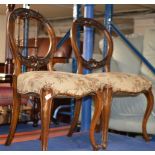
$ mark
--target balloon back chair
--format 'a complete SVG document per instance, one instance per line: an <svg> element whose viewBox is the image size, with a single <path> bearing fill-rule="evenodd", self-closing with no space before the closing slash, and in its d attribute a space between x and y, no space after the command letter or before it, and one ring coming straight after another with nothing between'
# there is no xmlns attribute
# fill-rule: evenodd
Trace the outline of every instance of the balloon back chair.
<svg viewBox="0 0 155 155"><path fill-rule="evenodd" d="M149 81L145 78L144 77L132 74L115 72L110 72L110 59L112 55L112 40L109 33L108 32L105 27L98 22L92 19L84 18L80 18L76 20L75 20L72 25L71 37L71 41L73 49L74 50L77 61L79 72L84 68L90 69L91 70L103 67L105 72L99 73L95 73L84 75L91 78L94 78L101 88L100 88L102 91L103 86L108 88L110 89L103 89L102 95L103 99L102 104L103 105L102 110L101 118L102 136L102 142L101 146L105 148L107 147L108 131L110 112L111 105L112 95L137 95L141 93L143 93L145 96L147 100L147 105L142 124L142 130L144 139L147 141L149 140L149 136L147 134L146 125L154 104L152 90L152 85L150 81ZM81 53L80 49L78 48L77 37L78 27L83 26L95 27L94 26L94 25L99 29L97 30L104 32L107 37L107 51L103 52L108 54L100 61L94 60L96 59L85 60ZM79 113L80 111L80 107L76 110L75 114L77 115L76 118L72 124L72 127L69 133L69 136L71 136L78 120ZM98 149L97 146L96 149Z"/></svg>
<svg viewBox="0 0 155 155"><path fill-rule="evenodd" d="M96 70L99 68L105 68L106 72L109 72L110 70L110 61L112 56L113 48L113 43L112 38L110 34L104 26L100 23L93 19L85 18L79 18L79 19L74 21L72 25L71 34L71 41L73 50L74 50L77 61L77 72L81 74L83 74L85 68L91 71ZM86 28L92 28L92 29L94 32L93 36L97 35L97 36L102 38L104 37L107 41L107 49L106 53L107 53L105 57L100 59L101 60L95 60L95 58L91 58L90 60L87 60L83 57L82 52L80 47L79 42L83 42L83 46L85 46L84 43L84 36L83 38L84 31L82 31ZM103 85L101 86L99 82L95 79L98 88L99 86L100 90L100 102L104 102L102 101L106 99L106 102L111 102L108 100L111 100L111 93L112 91L111 86ZM74 130L77 124L79 117L81 107L81 103L79 104L78 105L76 102L74 115L70 130L69 131L68 136L72 136ZM100 147L100 145L96 145L94 144L93 146L94 150L98 150ZM79 38L76 37L79 36ZM100 113L100 111L97 112ZM80 32L80 36L79 34Z"/></svg>
<svg viewBox="0 0 155 155"><path fill-rule="evenodd" d="M51 61L53 52L56 50L56 39L55 34L53 29L47 20L39 13L33 10L29 9L21 8L16 9L10 14L8 24L8 34L10 47L13 54L14 62L13 87L13 99L12 116L10 128L8 136L5 144L10 145L13 139L15 132L18 120L20 106L21 100L21 95L30 95L40 99L41 105L40 104L41 118L41 146L42 150L47 150L48 146L48 135L50 120L51 112L53 108L53 98L61 95L66 96L75 97L77 103L79 103L82 97L88 95L93 95L95 99L96 111L92 120L91 127L91 133L92 145L95 145L95 140L93 136L96 124L96 121L100 114L98 112L101 108L100 95L100 91L98 91L94 80L84 77L83 75L63 72L52 71ZM42 55L38 52L37 39L41 35L46 35L49 40L48 50ZM34 38L34 45L30 45L28 41L30 37ZM43 71L39 70L39 69L47 64L48 71ZM24 24L24 26L20 26L19 22ZM22 72L21 68L24 68L25 72ZM31 37L34 33L35 37ZM29 35L27 34L29 30ZM35 31L36 29L37 26L37 31ZM27 52L24 51L27 50Z"/></svg>

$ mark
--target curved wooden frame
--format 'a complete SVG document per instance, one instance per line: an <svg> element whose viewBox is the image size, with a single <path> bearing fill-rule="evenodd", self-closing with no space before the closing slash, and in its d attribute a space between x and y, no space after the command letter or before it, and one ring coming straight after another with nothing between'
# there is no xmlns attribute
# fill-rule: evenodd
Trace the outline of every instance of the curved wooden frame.
<svg viewBox="0 0 155 155"><path fill-rule="evenodd" d="M105 67L105 71L108 72L110 71L110 61L112 56L113 48L113 42L111 37L109 33L103 25L96 21L92 19L86 18L80 18L73 22L72 26L71 37L71 41L77 60L78 68L78 72L82 74L82 69L85 68L92 70L97 68L104 67ZM101 92L100 95L100 101L102 104L101 109L102 107L102 112L100 116L100 127L102 130L102 144L100 145L93 144L93 146L94 150L98 150L101 146L104 150L107 146L108 137L109 117L110 119L111 105L112 96L114 93L116 94L135 95L142 93L144 94L147 100L147 107L144 116L142 124L142 130L144 139L147 141L149 140L149 136L148 136L146 128L147 122L153 108L154 100L152 92L152 88L151 88L147 91L143 91L136 93L128 92L113 92L112 88L103 88L102 94ZM107 51L107 55L99 62L93 59L89 61L85 60L81 55L80 48L79 50L76 37L77 31L77 27L80 26L86 26L98 28L100 32L105 34L105 36L107 39L107 44L108 46ZM75 106L75 114L68 136L72 136L74 129L75 128L78 121L80 110L81 107L80 104ZM90 128L90 136L92 132L92 128ZM95 137L91 136L91 141L93 137L94 138ZM96 114L96 110L95 108L95 112ZM99 112L100 114L100 109Z"/></svg>
<svg viewBox="0 0 155 155"><path fill-rule="evenodd" d="M103 67L104 66L106 71L110 71L110 61L112 56L113 50L113 42L109 32L107 30L103 25L95 20L88 18L79 18L79 19L73 22L71 32L71 42L75 53L76 59L77 57L78 69L78 73L82 74L82 70L83 68L87 68L87 69L91 70ZM100 61L96 61L95 59L91 59L88 61L83 58L80 53L82 53L79 48L78 46L76 34L77 34L78 26L80 26L84 27L84 26L96 28L100 33L101 35L106 37L108 46L107 45L107 50L108 51L104 52L108 54Z"/></svg>
<svg viewBox="0 0 155 155"><path fill-rule="evenodd" d="M15 10L10 14L8 23L8 31L9 41L13 54L15 62L15 64L18 64L20 65L15 68L15 75L19 75L17 74L21 73L21 66L20 64L23 64L29 67L33 68L33 70L37 70L43 66L44 66L48 63L51 58L52 54L51 51L55 51L56 50L56 46L55 35L53 28L51 27L49 23L42 15L35 11L30 9L20 8L19 8ZM45 57L41 57L41 58L36 55L37 56L32 56L26 57L22 56L21 51L21 49L19 52L19 49L16 44L15 37L14 39L15 19L16 21L17 17L20 17L20 19L24 19L25 17L29 19L34 19L42 23L44 27L45 27L48 34L48 35L50 42L49 48L47 54L46 53Z"/></svg>
<svg viewBox="0 0 155 155"><path fill-rule="evenodd" d="M33 70L39 70L39 68L46 65L47 64L49 70L51 71L53 67L52 68L51 61L48 60L51 59L53 55L52 55L56 48L56 44L55 41L56 39L55 34L53 29L50 25L47 20L45 20L43 16L33 10L21 8L14 10L10 15L8 25L8 33L11 50L12 50L15 64L15 69L13 77L13 98L12 115L10 129L5 145L10 145L13 139L15 132L18 120L19 113L21 101L21 95L17 90L17 79L19 74L20 76L21 72L21 65L23 64L29 67L32 67ZM32 18L38 20L43 23L45 28L49 35L50 40L49 49L47 53L44 58L41 58L36 55L34 56L27 57L23 57L18 48L16 44L14 35L15 31L15 20L19 17L24 19L26 15L27 18ZM40 94L32 93L31 92L26 94L27 95L34 95L35 97L39 97L41 102L41 119L42 123L41 130L41 146L42 150L47 150L48 144L48 134L50 119L51 114L50 113L53 108L53 98L56 97L52 88L44 88L44 86L41 90ZM96 145L95 139L94 137L94 133L98 118L101 113L101 107L102 105L100 101L100 91L93 90L96 92L88 92L87 95L93 95L95 99L96 111L92 121L91 126L92 131L90 135L91 142L94 148ZM76 99L76 105L80 105L79 103L84 95L82 96L67 94L57 94L60 95L64 95L77 98ZM49 99L46 95L50 95Z"/></svg>
<svg viewBox="0 0 155 155"><path fill-rule="evenodd" d="M55 38L55 33L53 29L49 23L42 15L35 11L30 9L21 8L17 8L19 9L16 9L10 14L7 29L8 27L8 34L10 47L13 54L14 60L14 64L13 85L13 98L12 115L10 129L5 145L10 145L13 139L15 132L18 120L21 101L21 94L18 93L17 88L17 78L20 73L21 75L21 67L23 64L27 66L32 68L32 70L39 70L40 67L47 65L49 70L53 70L52 69L50 60L52 56L52 52L55 51L56 47ZM15 20L19 17L24 19L26 15L26 18L34 19L41 22L44 26L46 31L47 31L50 42L48 51L44 58L43 57L41 58L36 55L35 56L25 57L21 54L16 43L14 35L15 33ZM45 99L46 94L53 93L52 90L51 90L43 88L40 94L32 94L37 97L40 96L41 102L41 113L43 122L42 129L41 138L42 146L42 150L47 150L48 129L49 125L50 117L50 111L53 105L52 100L52 96L50 99L46 100Z"/></svg>
<svg viewBox="0 0 155 155"><path fill-rule="evenodd" d="M81 74L83 73L83 68L86 68L90 70L96 69L104 66L107 73L108 72L110 71L110 61L112 56L113 50L113 42L110 34L104 26L95 20L94 19L86 18L79 18L73 22L71 32L71 41L73 49L74 50L77 61L78 67L78 73ZM96 61L95 59L85 60L81 55L82 52L80 50L78 46L76 35L77 34L78 26L80 26L84 27L84 26L96 28L100 33L103 37L104 35L107 40L108 45L107 47L106 56L100 61ZM110 95L112 91L112 89L110 88L106 88L105 91L99 91L95 97L94 98L95 107L94 116L92 119L91 123L90 132L90 140L92 144L94 150L98 150L101 146L95 142L95 135L94 137L95 128L99 119L101 115L101 112L103 108L104 103L103 102L103 92L104 94L106 90L107 92L106 96L107 94L109 97L108 103L109 101L111 96ZM75 105L75 112L74 116L69 132L68 131L68 136L72 136L74 130L77 124L81 107L81 101L79 100ZM99 102L98 106L97 104L96 106L96 102Z"/></svg>

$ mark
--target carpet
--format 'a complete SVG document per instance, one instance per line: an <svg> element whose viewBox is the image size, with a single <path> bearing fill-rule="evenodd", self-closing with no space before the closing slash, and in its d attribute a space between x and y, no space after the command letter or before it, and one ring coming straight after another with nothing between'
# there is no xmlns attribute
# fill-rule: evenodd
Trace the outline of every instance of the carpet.
<svg viewBox="0 0 155 155"><path fill-rule="evenodd" d="M50 151L91 151L92 149L89 139L89 133L87 132L80 132L82 133L77 133L75 134L71 137L63 136L59 137L49 138L49 142L48 149ZM155 151L155 143L154 141L146 142L141 138L134 138L122 135L111 133L109 133L109 137L107 151ZM8 146L0 145L0 150L3 151L40 151L40 141L38 140L31 140L29 141L13 143L12 145ZM101 135L98 133L97 132L96 137L97 141L99 142L101 138Z"/></svg>

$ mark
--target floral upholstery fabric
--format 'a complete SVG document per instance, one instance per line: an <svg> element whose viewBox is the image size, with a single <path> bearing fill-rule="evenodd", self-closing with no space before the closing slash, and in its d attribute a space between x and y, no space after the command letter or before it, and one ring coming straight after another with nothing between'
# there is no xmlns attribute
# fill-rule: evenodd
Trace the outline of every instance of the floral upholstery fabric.
<svg viewBox="0 0 155 155"><path fill-rule="evenodd" d="M87 93L95 92L97 88L95 85L96 81L85 77L84 75L69 73L53 71L49 72L50 71L30 71L32 72L27 72L19 75L17 79L17 88L18 92L23 94L30 93L37 93L39 94L41 89L44 87L45 88L52 88L53 91L55 95L68 95L81 96L89 94Z"/></svg>
<svg viewBox="0 0 155 155"><path fill-rule="evenodd" d="M88 77L96 79L100 85L100 87L106 86L111 87L112 87L114 93L116 92L137 93L141 92L145 90L148 90L152 86L151 82L142 76L133 74L129 74L120 72L108 72L104 73L96 73L85 75Z"/></svg>

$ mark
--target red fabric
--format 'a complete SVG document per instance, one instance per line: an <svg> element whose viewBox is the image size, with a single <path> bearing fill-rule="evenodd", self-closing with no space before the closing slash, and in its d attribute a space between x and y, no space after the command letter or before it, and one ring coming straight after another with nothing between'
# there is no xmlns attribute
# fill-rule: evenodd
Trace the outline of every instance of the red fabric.
<svg viewBox="0 0 155 155"><path fill-rule="evenodd" d="M3 106L12 105L13 96L13 92L12 89L13 91L12 87L8 86L0 86L0 106ZM22 104L26 104L28 99L24 98L22 98Z"/></svg>
<svg viewBox="0 0 155 155"><path fill-rule="evenodd" d="M55 51L54 52L54 57L63 57L70 58L71 56L72 51L71 40L69 39L67 40L66 40L62 46L58 49ZM38 49L39 53L38 51L38 56L45 56L47 54L49 43L49 38L38 38ZM31 39L29 39L29 46L33 46L35 41L35 39L33 38ZM58 44L58 42L63 38L59 37L56 37L56 44ZM32 53L32 55L34 54L34 50L31 49L28 51Z"/></svg>

